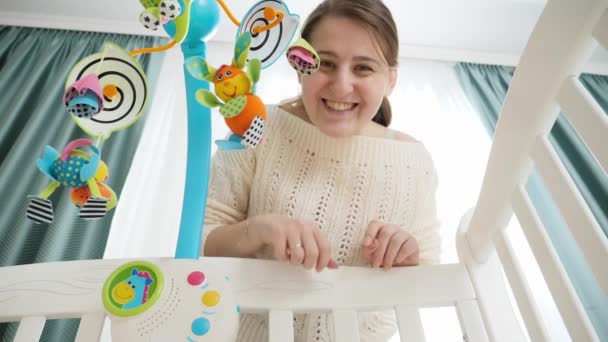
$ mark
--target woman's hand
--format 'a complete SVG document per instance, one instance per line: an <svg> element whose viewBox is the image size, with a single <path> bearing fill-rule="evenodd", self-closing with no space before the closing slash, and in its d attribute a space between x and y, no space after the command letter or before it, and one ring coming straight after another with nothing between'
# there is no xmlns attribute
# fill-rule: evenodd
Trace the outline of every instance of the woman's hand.
<svg viewBox="0 0 608 342"><path fill-rule="evenodd" d="M315 224L301 220L292 219L282 215L271 214L253 217L248 219L250 238L255 240L262 245L267 245L272 247L275 260L287 261L294 265L301 265L308 269L314 268L319 272L326 267L334 269L338 267L337 262L331 258L330 245L326 236Z"/></svg>
<svg viewBox="0 0 608 342"><path fill-rule="evenodd" d="M363 243L363 251L370 265L375 268L381 266L387 270L394 266L414 266L419 264L419 247L417 241L413 236L396 225L375 221L371 221L367 228Z"/></svg>

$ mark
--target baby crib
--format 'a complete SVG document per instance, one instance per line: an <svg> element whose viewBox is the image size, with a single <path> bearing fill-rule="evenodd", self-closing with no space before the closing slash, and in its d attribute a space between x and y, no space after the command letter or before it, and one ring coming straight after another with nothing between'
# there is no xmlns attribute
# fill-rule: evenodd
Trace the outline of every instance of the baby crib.
<svg viewBox="0 0 608 342"><path fill-rule="evenodd" d="M481 192L475 207L463 217L456 238L460 263L392 269L389 273L374 269L347 267L318 274L271 261L225 258L205 258L192 262L202 267L221 268L235 286L236 301L242 312L267 312L269 316L269 342L293 341L293 313L327 311L333 313L336 341L358 341L357 312L382 309L395 309L401 341L426 341L418 308L454 306L466 341L548 341L550 328L544 322L505 232L511 214L515 213L535 256L572 341L600 341L562 266L524 187L533 164L538 169L569 226L577 228L572 233L584 254L602 291L608 295L608 241L546 137L560 110L564 111L603 169L608 171L608 117L578 81L577 76L598 42L608 48L608 0L550 0L532 34L515 73L500 116ZM128 260L87 260L81 261L26 265L0 268L0 322L20 322L15 341L39 341L46 319L81 318L76 341L99 341L106 314L100 296L104 281L112 271ZM174 259L158 259L151 262L171 267ZM512 290L515 303L511 302L507 288L507 280ZM517 311L521 314L523 326L517 316Z"/></svg>

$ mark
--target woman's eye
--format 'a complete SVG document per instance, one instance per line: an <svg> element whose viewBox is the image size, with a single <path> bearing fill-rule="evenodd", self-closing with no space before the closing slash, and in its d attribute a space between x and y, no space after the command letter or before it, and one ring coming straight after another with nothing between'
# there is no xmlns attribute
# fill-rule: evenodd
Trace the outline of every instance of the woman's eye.
<svg viewBox="0 0 608 342"><path fill-rule="evenodd" d="M323 61L323 59L320 63L320 65L321 67L330 68L334 66L334 64L332 62L328 61Z"/></svg>
<svg viewBox="0 0 608 342"><path fill-rule="evenodd" d="M370 66L364 65L360 65L356 67L356 70L360 72L372 72L373 70Z"/></svg>

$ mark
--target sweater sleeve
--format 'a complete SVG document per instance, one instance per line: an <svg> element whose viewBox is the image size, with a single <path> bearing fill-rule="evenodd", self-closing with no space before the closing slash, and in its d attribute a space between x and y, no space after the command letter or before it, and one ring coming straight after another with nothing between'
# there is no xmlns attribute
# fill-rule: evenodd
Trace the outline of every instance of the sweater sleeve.
<svg viewBox="0 0 608 342"><path fill-rule="evenodd" d="M201 246L204 247L208 234L215 228L222 225L234 223L244 220L247 216L251 186L255 170L255 153L251 150L241 150L237 151L217 151L212 159L209 178L209 185L202 236Z"/></svg>
<svg viewBox="0 0 608 342"><path fill-rule="evenodd" d="M438 181L437 173L430 156L421 169L421 192L416 207L416 211L412 227L409 231L417 240L419 247L419 261L420 265L439 263L441 251L441 238L439 232L439 221L437 216L436 203L436 196Z"/></svg>

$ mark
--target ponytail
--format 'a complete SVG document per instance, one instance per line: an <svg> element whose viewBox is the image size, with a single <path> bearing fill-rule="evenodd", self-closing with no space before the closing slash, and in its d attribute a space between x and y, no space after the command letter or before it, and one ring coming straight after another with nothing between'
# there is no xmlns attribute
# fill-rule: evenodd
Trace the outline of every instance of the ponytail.
<svg viewBox="0 0 608 342"><path fill-rule="evenodd" d="M371 121L373 121L385 127L389 127L392 117L392 112L391 108L390 103L387 97L384 97L381 105L378 111Z"/></svg>

